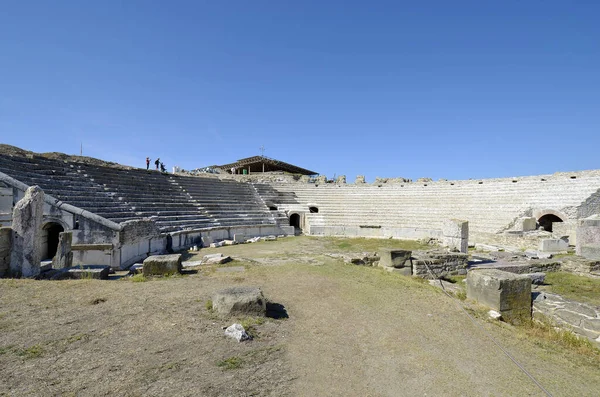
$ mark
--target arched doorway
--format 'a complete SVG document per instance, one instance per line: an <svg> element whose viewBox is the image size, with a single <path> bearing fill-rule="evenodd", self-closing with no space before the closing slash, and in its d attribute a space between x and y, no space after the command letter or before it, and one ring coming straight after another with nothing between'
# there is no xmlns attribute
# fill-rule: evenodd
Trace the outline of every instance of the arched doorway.
<svg viewBox="0 0 600 397"><path fill-rule="evenodd" d="M296 231L300 230L300 215L296 213L290 215L290 226L292 226L294 227Z"/></svg>
<svg viewBox="0 0 600 397"><path fill-rule="evenodd" d="M555 222L563 222L563 219L562 219L558 216L554 214L545 214L538 219L538 223L545 231L552 232L552 223Z"/></svg>
<svg viewBox="0 0 600 397"><path fill-rule="evenodd" d="M59 223L51 222L43 226L42 241L42 259L47 260L52 259L56 254L58 246L59 238L59 234L65 230Z"/></svg>

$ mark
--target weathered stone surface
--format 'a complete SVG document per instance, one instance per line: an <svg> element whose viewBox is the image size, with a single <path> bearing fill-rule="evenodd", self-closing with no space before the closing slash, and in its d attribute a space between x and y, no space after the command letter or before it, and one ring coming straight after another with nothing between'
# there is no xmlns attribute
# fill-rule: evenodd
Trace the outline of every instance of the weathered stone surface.
<svg viewBox="0 0 600 397"><path fill-rule="evenodd" d="M129 274L134 275L143 273L143 264L141 263L135 263L137 264L133 264L129 269Z"/></svg>
<svg viewBox="0 0 600 397"><path fill-rule="evenodd" d="M277 240L277 236L274 235L271 235L261 238L265 241L275 241Z"/></svg>
<svg viewBox="0 0 600 397"><path fill-rule="evenodd" d="M324 175L320 175L315 178L315 183L319 184L323 184L327 183L327 177Z"/></svg>
<svg viewBox="0 0 600 397"><path fill-rule="evenodd" d="M476 269L469 271L467 277L467 297L476 301L500 313L505 321L517 324L531 319L532 304L531 293L531 280L529 277L506 272L494 269Z"/></svg>
<svg viewBox="0 0 600 397"><path fill-rule="evenodd" d="M546 274L541 272L537 272L535 273L531 273L523 274L526 276L530 278L532 282L532 284L539 285L543 285L544 283Z"/></svg>
<svg viewBox="0 0 600 397"><path fill-rule="evenodd" d="M544 239L540 241L539 247L539 251L546 252L556 252L567 251L569 247L567 242L562 239Z"/></svg>
<svg viewBox="0 0 600 397"><path fill-rule="evenodd" d="M380 266L389 267L395 268L412 267L411 259L412 251L397 249L386 249L388 248L379 250L379 260Z"/></svg>
<svg viewBox="0 0 600 397"><path fill-rule="evenodd" d="M56 254L52 261L52 267L56 269L60 269L72 267L73 253L71 249L72 243L72 232L61 232L59 235L59 240Z"/></svg>
<svg viewBox="0 0 600 397"><path fill-rule="evenodd" d="M412 268L410 267L406 267L398 268L387 266L381 266L384 270L390 272L398 274L405 276L411 276L412 274Z"/></svg>
<svg viewBox="0 0 600 397"><path fill-rule="evenodd" d="M429 251L414 251L412 257L412 275L423 278L437 278L445 276L466 274L466 268L468 264L468 255L461 253L440 252L438 251L433 252ZM429 273L433 271L433 276Z"/></svg>
<svg viewBox="0 0 600 397"><path fill-rule="evenodd" d="M223 241L224 245L228 246L232 245L236 245L238 243L234 240L228 240L228 239Z"/></svg>
<svg viewBox="0 0 600 397"><path fill-rule="evenodd" d="M0 227L0 277L4 277L9 273L12 248L12 238L13 230L9 227Z"/></svg>
<svg viewBox="0 0 600 397"><path fill-rule="evenodd" d="M254 287L234 287L228 289L222 290L215 293L213 297L213 309L218 313L222 315L241 314L265 315L266 311L266 301L260 288Z"/></svg>
<svg viewBox="0 0 600 397"><path fill-rule="evenodd" d="M224 241L220 241L218 242L214 242L210 244L210 248L216 248L221 247L225 245Z"/></svg>
<svg viewBox="0 0 600 397"><path fill-rule="evenodd" d="M365 176L363 175L357 175L356 179L355 180L355 184L365 184Z"/></svg>
<svg viewBox="0 0 600 397"><path fill-rule="evenodd" d="M181 260L181 254L173 254L169 255L157 255L151 256L145 259L143 263L143 272L144 276L159 275L167 275L171 274L180 273L182 269Z"/></svg>
<svg viewBox="0 0 600 397"><path fill-rule="evenodd" d="M522 231L524 232L536 230L537 226L537 221L535 217L526 217L524 218L520 218L517 222L514 229L518 231Z"/></svg>
<svg viewBox="0 0 600 397"><path fill-rule="evenodd" d="M239 342L251 339L251 338L247 333L243 326L241 324L235 323L228 327L225 331L225 336L230 337L238 341Z"/></svg>
<svg viewBox="0 0 600 397"><path fill-rule="evenodd" d="M336 182L338 184L346 184L346 177L345 175L341 175L337 177Z"/></svg>
<svg viewBox="0 0 600 397"><path fill-rule="evenodd" d="M43 214L44 192L37 186L32 186L27 189L24 196L15 206L13 213L12 225L13 233L13 244L10 269L13 276L34 277L40 273L41 249L41 238Z"/></svg>

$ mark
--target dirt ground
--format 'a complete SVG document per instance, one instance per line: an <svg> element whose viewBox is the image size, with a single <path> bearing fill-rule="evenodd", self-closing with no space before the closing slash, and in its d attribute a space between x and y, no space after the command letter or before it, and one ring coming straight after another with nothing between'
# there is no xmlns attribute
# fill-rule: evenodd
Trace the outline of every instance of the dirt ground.
<svg viewBox="0 0 600 397"><path fill-rule="evenodd" d="M136 283L130 277L112 281L64 281L0 280L0 395L71 396L391 396L543 396L543 392L497 348L461 310L457 302L425 283L372 268L345 264L324 253L372 250L385 246L403 247L401 242L384 240L345 240L298 237L277 241L202 250L195 255L187 254L185 259L198 260L203 255L220 251L237 259L228 265L200 267L196 273ZM554 396L597 396L600 389L600 361L535 339L526 338L509 325L476 320L492 335ZM271 303L282 305L290 318L267 318L264 322L250 318L219 318L206 308L214 291L234 285L260 286ZM240 343L224 338L222 328L238 320L253 324L254 340Z"/></svg>

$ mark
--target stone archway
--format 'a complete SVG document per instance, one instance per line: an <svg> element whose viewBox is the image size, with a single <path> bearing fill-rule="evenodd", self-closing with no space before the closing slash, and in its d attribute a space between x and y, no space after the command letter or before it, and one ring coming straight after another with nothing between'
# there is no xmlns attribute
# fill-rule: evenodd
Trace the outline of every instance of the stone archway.
<svg viewBox="0 0 600 397"><path fill-rule="evenodd" d="M562 218L557 215L553 213L548 213L539 217L537 221L538 221L539 226L542 227L545 231L552 232L552 224L555 222L565 222Z"/></svg>
<svg viewBox="0 0 600 397"><path fill-rule="evenodd" d="M296 232L302 231L301 230L301 219L299 214L297 213L293 213L292 215L291 213L289 220L290 226L293 226Z"/></svg>
<svg viewBox="0 0 600 397"><path fill-rule="evenodd" d="M61 224L54 222L48 222L42 227L41 242L41 256L42 260L51 260L56 254L58 246L59 238L59 234L65 230Z"/></svg>

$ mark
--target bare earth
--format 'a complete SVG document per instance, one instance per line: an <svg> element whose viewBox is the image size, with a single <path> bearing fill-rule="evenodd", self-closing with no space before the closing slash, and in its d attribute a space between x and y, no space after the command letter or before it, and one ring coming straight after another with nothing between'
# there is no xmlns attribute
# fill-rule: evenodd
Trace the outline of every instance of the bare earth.
<svg viewBox="0 0 600 397"><path fill-rule="evenodd" d="M544 396L543 392L496 347L462 312L456 301L424 283L376 269L345 264L323 254L404 245L396 241L359 241L297 237L278 241L202 250L198 256L221 251L238 259L229 266L245 266L245 271L223 271L227 266L198 268L198 273L134 283L128 278L112 281L56 281L0 280L0 395L215 396ZM537 340L524 338L512 326L478 320L553 396L598 396L600 388L600 368L597 361ZM269 300L284 306L290 318L272 319L254 326L255 340L239 343L224 337L222 327L241 319L221 319L205 308L214 291L234 285L260 286ZM232 369L227 362L236 362Z"/></svg>

